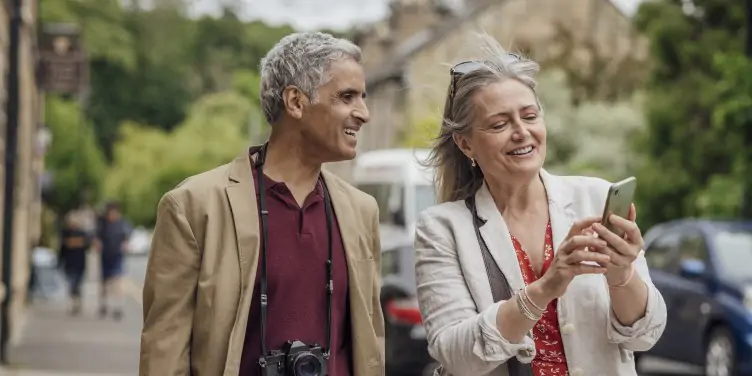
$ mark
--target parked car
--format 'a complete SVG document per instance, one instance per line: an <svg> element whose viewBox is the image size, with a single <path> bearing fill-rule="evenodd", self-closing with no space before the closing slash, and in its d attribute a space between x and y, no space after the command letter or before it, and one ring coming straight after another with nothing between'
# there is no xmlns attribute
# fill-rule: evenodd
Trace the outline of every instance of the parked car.
<svg viewBox="0 0 752 376"><path fill-rule="evenodd" d="M416 293L414 267L414 251L411 237L392 237L388 243L382 243L382 280L381 303L385 318L386 344L386 367L388 376L408 376L431 375L437 366L428 353L425 331L416 298Z"/></svg>
<svg viewBox="0 0 752 376"><path fill-rule="evenodd" d="M666 223L651 229L645 236L645 254L653 281L664 297L668 312L668 323L662 337L648 354L654 356L702 366L707 376L752 375L752 222L685 219Z"/></svg>

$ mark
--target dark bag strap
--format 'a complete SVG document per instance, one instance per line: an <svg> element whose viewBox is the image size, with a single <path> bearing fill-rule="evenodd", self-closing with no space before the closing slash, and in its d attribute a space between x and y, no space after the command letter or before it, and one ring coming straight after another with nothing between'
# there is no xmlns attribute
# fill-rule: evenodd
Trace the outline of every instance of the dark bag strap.
<svg viewBox="0 0 752 376"><path fill-rule="evenodd" d="M485 221L477 215L475 201L475 197L471 196L465 200L465 204L472 214L473 220L473 224L475 232L483 258L485 268L489 281L494 302L502 300L510 300L513 296L512 290L506 278L494 260L480 232L480 227L484 225ZM521 363L516 357L512 357L507 362L508 372L510 376L533 376L532 368L530 364Z"/></svg>

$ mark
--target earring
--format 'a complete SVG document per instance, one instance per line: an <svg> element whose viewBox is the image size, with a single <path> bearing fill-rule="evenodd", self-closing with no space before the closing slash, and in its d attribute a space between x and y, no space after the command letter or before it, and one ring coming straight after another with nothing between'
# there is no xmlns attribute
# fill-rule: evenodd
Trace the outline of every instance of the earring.
<svg viewBox="0 0 752 376"><path fill-rule="evenodd" d="M474 158L470 158L471 160L471 166L474 167L476 166L476 162Z"/></svg>

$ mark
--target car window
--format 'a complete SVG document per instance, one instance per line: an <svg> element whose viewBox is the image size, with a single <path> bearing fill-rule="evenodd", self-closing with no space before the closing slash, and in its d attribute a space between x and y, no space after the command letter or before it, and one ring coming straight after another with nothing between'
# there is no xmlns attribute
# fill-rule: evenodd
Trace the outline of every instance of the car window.
<svg viewBox="0 0 752 376"><path fill-rule="evenodd" d="M649 267L654 270L673 271L676 269L677 259L676 251L679 243L679 234L675 232L668 232L668 233L661 235L653 241L645 251L645 256Z"/></svg>
<svg viewBox="0 0 752 376"><path fill-rule="evenodd" d="M685 260L692 259L701 261L707 263L708 259L708 251L706 242L703 234L696 230L690 232L686 232L682 234L679 240L679 256L680 260Z"/></svg>
<svg viewBox="0 0 752 376"><path fill-rule="evenodd" d="M731 229L717 232L712 239L714 246L715 259L718 272L728 279L742 281L749 283L752 279L752 268L749 267L752 263L752 231L741 229Z"/></svg>

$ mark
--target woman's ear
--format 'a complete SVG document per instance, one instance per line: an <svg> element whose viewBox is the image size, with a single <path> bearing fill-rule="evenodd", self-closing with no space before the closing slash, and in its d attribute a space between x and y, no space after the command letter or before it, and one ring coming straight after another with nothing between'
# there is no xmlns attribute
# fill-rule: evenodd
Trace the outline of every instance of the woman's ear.
<svg viewBox="0 0 752 376"><path fill-rule="evenodd" d="M456 133L452 135L453 140L457 146L468 159L474 158L473 151L472 153L472 148L468 139L465 135Z"/></svg>

